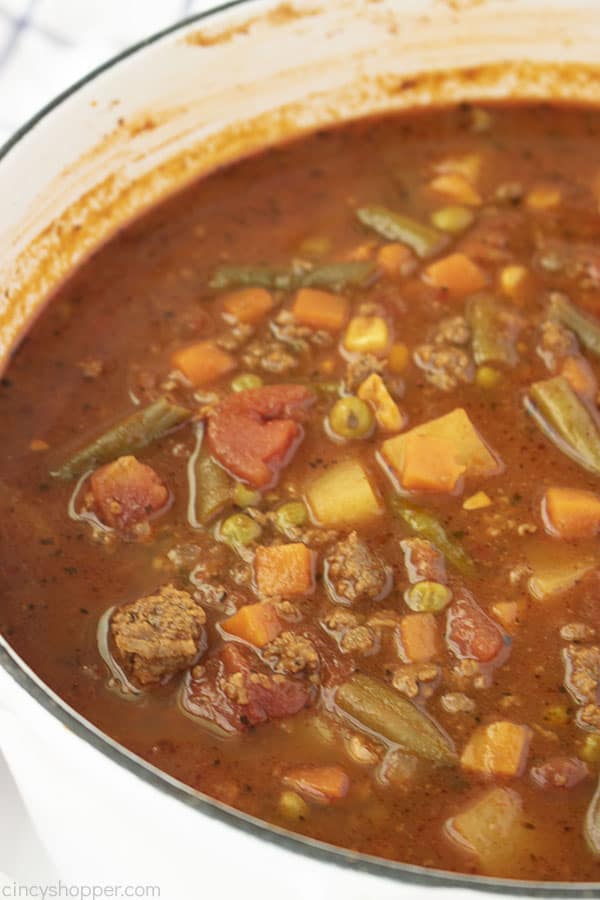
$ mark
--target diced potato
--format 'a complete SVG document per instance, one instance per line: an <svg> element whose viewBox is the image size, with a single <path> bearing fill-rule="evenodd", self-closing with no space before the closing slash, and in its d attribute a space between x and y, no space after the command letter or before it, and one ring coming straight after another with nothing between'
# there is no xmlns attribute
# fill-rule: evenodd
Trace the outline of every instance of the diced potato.
<svg viewBox="0 0 600 900"><path fill-rule="evenodd" d="M373 373L361 384L358 390L358 397L371 405L378 425L382 430L393 433L399 431L404 427L406 419L391 396L383 380L379 374Z"/></svg>
<svg viewBox="0 0 600 900"><path fill-rule="evenodd" d="M524 769L531 739L531 728L508 721L499 721L475 729L461 755L461 765L467 770L486 775L513 777L520 775Z"/></svg>
<svg viewBox="0 0 600 900"><path fill-rule="evenodd" d="M512 264L504 267L500 274L500 288L504 294L514 300L520 300L525 292L527 284L530 280L530 275L527 267L520 265Z"/></svg>
<svg viewBox="0 0 600 900"><path fill-rule="evenodd" d="M271 295L266 289L258 287L248 287L225 295L223 299L223 309L240 322L248 324L254 324L258 322L269 312L273 309L274 303Z"/></svg>
<svg viewBox="0 0 600 900"><path fill-rule="evenodd" d="M600 531L600 496L590 491L572 488L550 487L545 493L542 503L542 515L548 530L552 533L564 539L591 538L597 535Z"/></svg>
<svg viewBox="0 0 600 900"><path fill-rule="evenodd" d="M390 334L388 324L384 318L377 316L357 316L350 319L344 338L344 347L351 352L366 354L385 355L388 348Z"/></svg>
<svg viewBox="0 0 600 900"><path fill-rule="evenodd" d="M482 509L490 506L492 502L488 494L483 491L479 491L464 500L462 506L465 511L472 511Z"/></svg>
<svg viewBox="0 0 600 900"><path fill-rule="evenodd" d="M517 601L500 601L492 606L491 610L494 616L507 631L514 632L519 620L519 609Z"/></svg>
<svg viewBox="0 0 600 900"><path fill-rule="evenodd" d="M555 543L550 547L538 547L528 554L531 573L528 583L528 591L535 600L543 601L559 596L574 586L588 574L598 568L598 562L590 555L583 555L579 552L559 552L560 549L569 550L569 546Z"/></svg>
<svg viewBox="0 0 600 900"><path fill-rule="evenodd" d="M379 516L383 511L383 505L372 485L366 470L358 460L350 459L332 466L322 474L309 483L306 489L306 499L316 521L322 525L334 527L359 524Z"/></svg>
<svg viewBox="0 0 600 900"><path fill-rule="evenodd" d="M462 848L475 856L482 872L496 875L514 874L515 859L526 851L531 842L531 836L525 827L521 798L515 791L502 787L497 787L490 790L474 803L446 822L446 832Z"/></svg>
<svg viewBox="0 0 600 900"><path fill-rule="evenodd" d="M561 201L561 189L553 185L545 185L539 185L531 189L526 196L525 200L526 204L530 209L539 210L545 210L554 208L560 205Z"/></svg>
<svg viewBox="0 0 600 900"><path fill-rule="evenodd" d="M321 766L311 766L307 765L288 770L283 779L284 784L309 799L322 804L342 799L347 795L350 785L350 781L345 771L339 765Z"/></svg>
<svg viewBox="0 0 600 900"><path fill-rule="evenodd" d="M408 663L425 663L433 659L439 653L439 641L438 628L435 616L431 613L415 613L404 616L401 620L399 629L401 646L400 645L401 654Z"/></svg>
<svg viewBox="0 0 600 900"><path fill-rule="evenodd" d="M323 330L329 332L336 332L342 329L348 316L349 304L348 300L343 296L326 291L309 288L303 288L297 292L292 308L292 313L296 321L316 330Z"/></svg>
<svg viewBox="0 0 600 900"><path fill-rule="evenodd" d="M299 542L289 544L258 547L255 556L255 577L259 594L264 597L281 597L285 598L308 595L314 590L314 553L304 544Z"/></svg>
<svg viewBox="0 0 600 900"><path fill-rule="evenodd" d="M264 646L280 634L283 630L283 626L273 606L269 603L256 603L243 606L232 616L222 622L221 627L228 633L258 647Z"/></svg>
<svg viewBox="0 0 600 900"><path fill-rule="evenodd" d="M175 352L171 357L172 364L176 369L180 370L192 385L199 387L206 385L233 371L236 367L236 362L233 356L220 348L212 340L205 340L183 348Z"/></svg>
<svg viewBox="0 0 600 900"><path fill-rule="evenodd" d="M444 441L453 448L455 463L463 468L465 478L478 478L490 476L499 473L502 469L502 465L486 445L473 425L464 409L458 408L446 415L423 424L405 433L386 440L381 447L381 457L390 468L397 479L402 483L406 448L412 436L417 435Z"/></svg>
<svg viewBox="0 0 600 900"><path fill-rule="evenodd" d="M477 182L480 175L482 163L482 159L480 155L475 153L470 153L457 156L447 157L437 161L434 165L435 172L440 174L449 173L457 173L461 175L474 185Z"/></svg>
<svg viewBox="0 0 600 900"><path fill-rule="evenodd" d="M480 206L482 202L482 198L478 192L468 180L464 176L459 173L440 174L429 183L429 188L435 192L441 194L454 202L468 206Z"/></svg>
<svg viewBox="0 0 600 900"><path fill-rule="evenodd" d="M456 488L466 469L466 465L458 463L456 456L456 447L452 441L429 434L411 433L404 444L400 484L406 491L441 493L452 493Z"/></svg>

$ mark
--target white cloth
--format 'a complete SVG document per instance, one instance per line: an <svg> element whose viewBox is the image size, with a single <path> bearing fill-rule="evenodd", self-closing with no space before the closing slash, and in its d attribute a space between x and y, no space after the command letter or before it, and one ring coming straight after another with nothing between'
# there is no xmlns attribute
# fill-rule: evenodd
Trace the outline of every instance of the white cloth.
<svg viewBox="0 0 600 900"><path fill-rule="evenodd" d="M0 146L17 129L53 98L94 68L126 47L186 17L218 5L218 0L0 0Z"/></svg>

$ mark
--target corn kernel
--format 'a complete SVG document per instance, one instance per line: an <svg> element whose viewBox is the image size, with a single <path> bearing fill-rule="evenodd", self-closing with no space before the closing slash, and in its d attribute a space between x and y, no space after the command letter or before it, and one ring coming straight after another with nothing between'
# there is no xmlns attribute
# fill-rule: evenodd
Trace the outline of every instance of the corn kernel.
<svg viewBox="0 0 600 900"><path fill-rule="evenodd" d="M376 316L356 316L349 321L344 340L344 345L347 351L366 354L372 353L381 354L385 353L389 340L389 330L387 322L383 318Z"/></svg>
<svg viewBox="0 0 600 900"><path fill-rule="evenodd" d="M431 222L437 228L445 232L452 234L457 234L469 227L474 222L474 214L468 207L457 205L453 206L444 207L434 211L431 215Z"/></svg>
<svg viewBox="0 0 600 900"><path fill-rule="evenodd" d="M561 726L566 725L570 722L570 717L568 709L565 705L550 705L545 709L543 717L545 723L555 726Z"/></svg>
<svg viewBox="0 0 600 900"><path fill-rule="evenodd" d="M526 267L519 265L508 265L502 269L500 276L500 287L504 294L514 299L519 297L528 279L529 273Z"/></svg>
<svg viewBox="0 0 600 900"><path fill-rule="evenodd" d="M477 369L475 380L477 385L481 388L487 390L492 389L498 385L502 377L501 372L491 366L483 365Z"/></svg>
<svg viewBox="0 0 600 900"><path fill-rule="evenodd" d="M526 197L526 205L530 208L536 210L544 210L553 208L559 205L561 201L561 193L560 189L551 185L540 185L530 190Z"/></svg>
<svg viewBox="0 0 600 900"><path fill-rule="evenodd" d="M281 795L279 799L279 810L282 815L289 819L296 820L301 820L307 817L310 813L310 809L308 805L300 795L295 792L290 790L285 790Z"/></svg>
<svg viewBox="0 0 600 900"><path fill-rule="evenodd" d="M463 502L462 508L468 511L476 510L490 506L492 502L489 496L483 491L479 491L472 495Z"/></svg>
<svg viewBox="0 0 600 900"><path fill-rule="evenodd" d="M596 734L588 734L585 738L582 746L579 752L579 756L586 761L592 763L596 763L600 762L600 735Z"/></svg>
<svg viewBox="0 0 600 900"><path fill-rule="evenodd" d="M409 360L409 350L406 344L397 341L396 343L392 344L388 357L388 368L391 373L396 374L402 374L408 366Z"/></svg>

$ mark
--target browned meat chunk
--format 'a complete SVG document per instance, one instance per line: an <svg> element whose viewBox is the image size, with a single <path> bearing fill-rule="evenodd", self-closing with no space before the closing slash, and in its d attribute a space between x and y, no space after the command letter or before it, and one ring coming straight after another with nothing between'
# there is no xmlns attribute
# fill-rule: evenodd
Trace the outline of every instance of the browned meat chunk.
<svg viewBox="0 0 600 900"><path fill-rule="evenodd" d="M270 720L295 714L307 705L312 697L311 689L305 681L266 671L253 651L235 642L228 642L218 655L211 658L205 666L198 666L193 669L185 686L182 702L187 711L219 729L228 733L239 732Z"/></svg>
<svg viewBox="0 0 600 900"><path fill-rule="evenodd" d="M344 387L349 392L354 392L371 374L382 374L386 366L386 361L378 358L370 354L364 354L349 362L344 379Z"/></svg>
<svg viewBox="0 0 600 900"><path fill-rule="evenodd" d="M149 466L139 462L134 456L122 456L113 462L99 468L92 475L90 481L94 508L99 518L104 524L122 531L129 531L147 523L148 519L166 506L169 499L169 491L154 470Z"/></svg>
<svg viewBox="0 0 600 900"><path fill-rule="evenodd" d="M550 371L555 371L562 360L569 356L576 356L579 352L578 342L574 335L560 323L548 320L541 324L539 343L537 347L537 353Z"/></svg>
<svg viewBox="0 0 600 900"><path fill-rule="evenodd" d="M543 788L551 787L568 789L574 787L587 777L589 773L586 764L582 760L571 757L555 757L543 764L532 768L530 773L534 783Z"/></svg>
<svg viewBox="0 0 600 900"><path fill-rule="evenodd" d="M379 558L375 556L363 542L359 540L356 532L351 532L347 538L335 544L326 558L325 565L326 581L333 600L344 605L351 605L362 600L380 600L390 591L392 584L391 571Z"/></svg>
<svg viewBox="0 0 600 900"><path fill-rule="evenodd" d="M475 370L469 354L464 350L455 346L443 344L424 343L416 347L413 356L416 365L423 370L425 377L429 383L443 391L450 391L456 388L459 383L469 383L473 381Z"/></svg>
<svg viewBox="0 0 600 900"><path fill-rule="evenodd" d="M444 555L429 541L421 538L409 538L401 541L401 545L404 555L404 561L409 581L415 583L422 581L433 581L444 584L447 580Z"/></svg>
<svg viewBox="0 0 600 900"><path fill-rule="evenodd" d="M282 633L267 645L263 651L263 657L274 671L283 674L295 674L302 671L309 672L315 672L319 665L319 655L313 643L306 636L289 631Z"/></svg>
<svg viewBox="0 0 600 900"><path fill-rule="evenodd" d="M578 703L596 703L598 699L598 691L600 680L600 648L596 646L582 646L570 643L563 651L563 658L565 665L565 686Z"/></svg>
<svg viewBox="0 0 600 900"><path fill-rule="evenodd" d="M188 592L175 589L172 585L167 585L155 593L127 604L115 612L111 621L111 632L117 655L126 673L136 682L144 686L163 683L178 672L192 665L204 648L205 640L204 626L206 619L205 613L194 601Z"/></svg>

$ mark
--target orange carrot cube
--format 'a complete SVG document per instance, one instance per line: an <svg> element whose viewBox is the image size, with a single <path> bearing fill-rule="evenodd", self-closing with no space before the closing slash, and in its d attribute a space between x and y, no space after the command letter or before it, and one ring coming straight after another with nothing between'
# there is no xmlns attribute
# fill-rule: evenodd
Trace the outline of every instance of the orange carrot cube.
<svg viewBox="0 0 600 900"><path fill-rule="evenodd" d="M305 544L297 542L282 545L266 546L258 546L255 558L255 575L258 591L262 597L292 597L310 594L314 589L314 554Z"/></svg>
<svg viewBox="0 0 600 900"><path fill-rule="evenodd" d="M269 603L255 603L241 607L235 614L224 621L221 626L226 632L257 647L265 646L282 632L283 626L273 606Z"/></svg>
<svg viewBox="0 0 600 900"><path fill-rule="evenodd" d="M330 332L336 332L342 329L347 319L349 308L348 300L344 297L330 292L309 288L303 288L297 292L292 308L292 313L296 321L316 330L324 330Z"/></svg>
<svg viewBox="0 0 600 900"><path fill-rule="evenodd" d="M410 663L423 663L428 662L436 656L439 650L438 632L437 623L434 615L430 613L414 613L405 616L401 619L400 626L401 655Z"/></svg>
<svg viewBox="0 0 600 900"><path fill-rule="evenodd" d="M487 283L487 277L484 271L466 255L457 252L443 258L429 265L426 269L424 275L426 281L432 286L441 290L446 290L449 296L454 299L459 299L482 289Z"/></svg>
<svg viewBox="0 0 600 900"><path fill-rule="evenodd" d="M255 324L273 309L274 303L271 295L266 289L257 287L249 287L227 294L223 299L223 307L226 312L242 323Z"/></svg>
<svg viewBox="0 0 600 900"><path fill-rule="evenodd" d="M565 539L592 538L600 532L600 496L590 491L572 488L551 487L546 491L542 504L542 514L548 529L557 536Z"/></svg>
<svg viewBox="0 0 600 900"><path fill-rule="evenodd" d="M171 358L172 365L181 372L194 387L201 387L215 381L234 370L236 366L236 361L230 354L223 350L210 340L204 340L176 351Z"/></svg>

